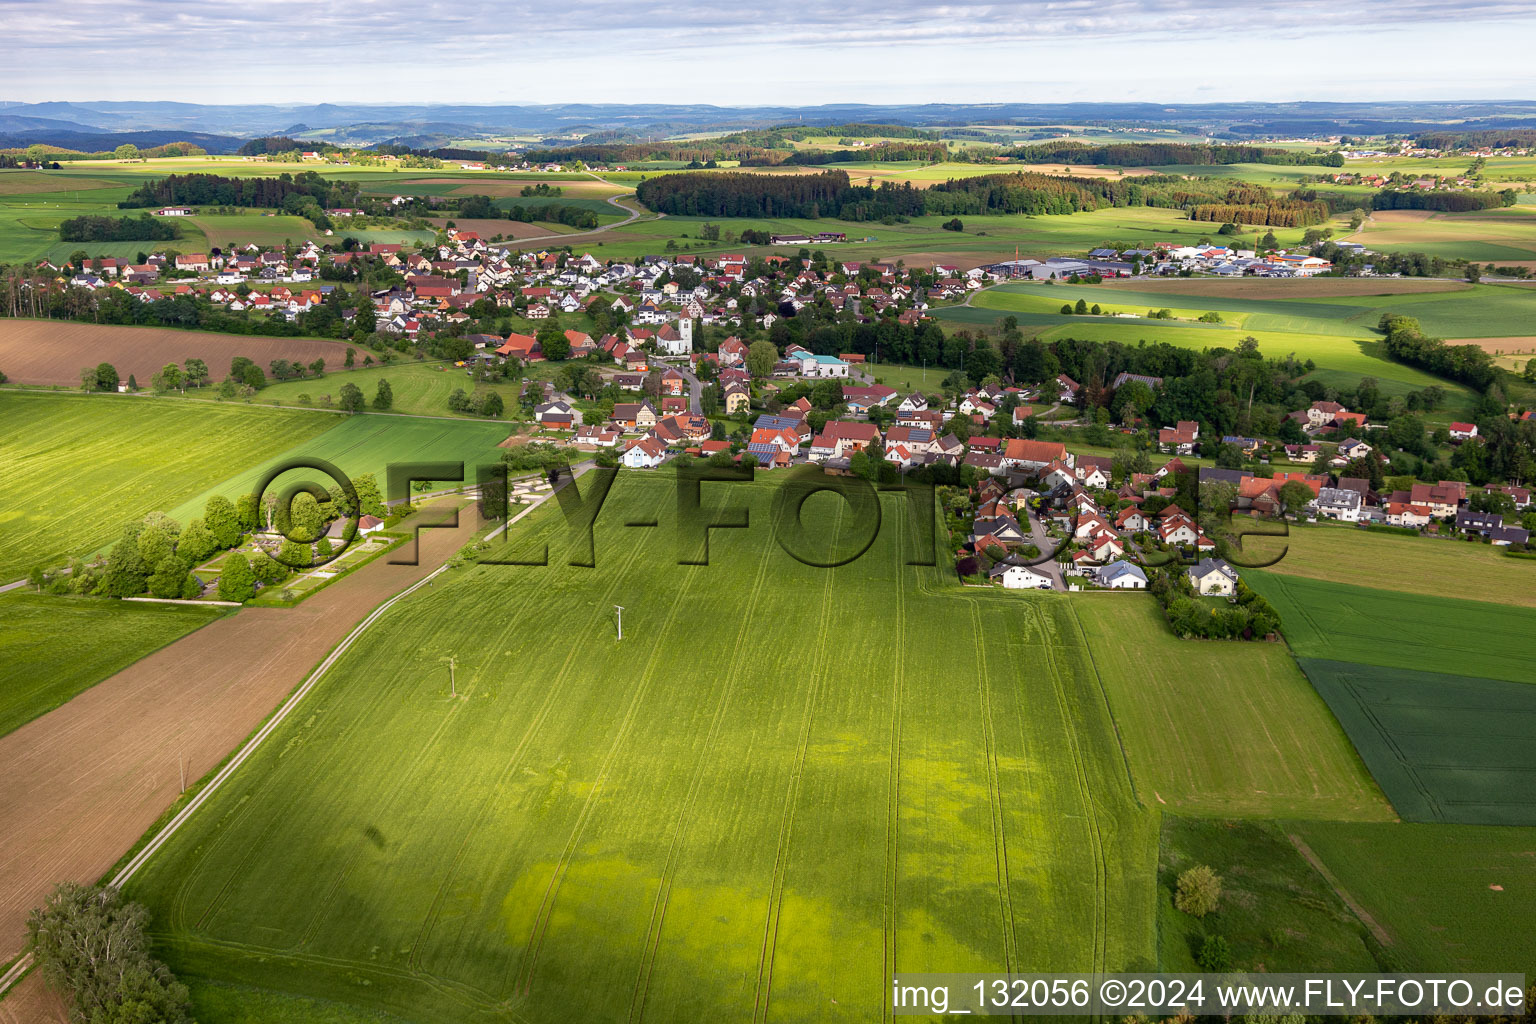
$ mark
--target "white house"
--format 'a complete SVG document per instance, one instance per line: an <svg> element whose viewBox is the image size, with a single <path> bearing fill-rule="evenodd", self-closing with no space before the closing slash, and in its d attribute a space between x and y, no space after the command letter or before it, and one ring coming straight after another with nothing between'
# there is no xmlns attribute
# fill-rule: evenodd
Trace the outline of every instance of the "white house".
<svg viewBox="0 0 1536 1024"><path fill-rule="evenodd" d="M1345 522L1360 522L1362 515L1362 495L1357 491L1341 488L1321 487L1314 503L1317 513L1321 516Z"/></svg>
<svg viewBox="0 0 1536 1024"><path fill-rule="evenodd" d="M654 437L648 436L635 441L627 448L622 457L622 462L628 469L653 469L662 463L667 447Z"/></svg>
<svg viewBox="0 0 1536 1024"><path fill-rule="evenodd" d="M1118 561L1105 566L1097 571L1096 577L1099 584L1110 589L1131 589L1144 590L1147 586L1147 578L1140 567L1128 562Z"/></svg>
<svg viewBox="0 0 1536 1024"><path fill-rule="evenodd" d="M1229 596L1236 592L1237 574L1227 562L1216 558L1206 558L1186 570L1191 584L1199 595Z"/></svg>
<svg viewBox="0 0 1536 1024"><path fill-rule="evenodd" d="M1004 562L994 566L989 575L994 580L1000 581L1005 589L1051 589L1053 585L1052 578L1029 566L1013 564Z"/></svg>

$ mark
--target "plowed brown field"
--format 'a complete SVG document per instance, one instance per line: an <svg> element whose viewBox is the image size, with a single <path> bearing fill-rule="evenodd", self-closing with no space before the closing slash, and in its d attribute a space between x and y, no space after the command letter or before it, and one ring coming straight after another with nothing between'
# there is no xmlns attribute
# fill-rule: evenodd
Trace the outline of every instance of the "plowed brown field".
<svg viewBox="0 0 1536 1024"><path fill-rule="evenodd" d="M223 379L233 357L243 354L265 370L271 361L279 359L309 363L321 357L331 369L342 367L347 346L339 342L303 339L232 335L143 327L84 324L60 321L0 319L0 368L11 381L24 384L78 386L80 368L110 362L124 379L133 374L141 386L148 387L151 376L167 363L181 364L188 358L202 358L217 381Z"/></svg>

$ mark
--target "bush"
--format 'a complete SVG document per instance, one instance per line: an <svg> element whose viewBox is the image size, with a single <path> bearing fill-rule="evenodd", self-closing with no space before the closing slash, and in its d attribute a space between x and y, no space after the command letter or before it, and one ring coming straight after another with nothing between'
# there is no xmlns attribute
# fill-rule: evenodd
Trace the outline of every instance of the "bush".
<svg viewBox="0 0 1536 1024"><path fill-rule="evenodd" d="M1231 963L1231 950L1228 941L1220 936L1209 936L1204 940L1196 957L1197 964L1204 970L1211 973L1223 973L1229 970Z"/></svg>
<svg viewBox="0 0 1536 1024"><path fill-rule="evenodd" d="M1222 881L1220 875L1207 865L1198 865L1181 873L1177 880L1174 902L1177 909L1194 917L1202 918L1216 909L1222 891Z"/></svg>

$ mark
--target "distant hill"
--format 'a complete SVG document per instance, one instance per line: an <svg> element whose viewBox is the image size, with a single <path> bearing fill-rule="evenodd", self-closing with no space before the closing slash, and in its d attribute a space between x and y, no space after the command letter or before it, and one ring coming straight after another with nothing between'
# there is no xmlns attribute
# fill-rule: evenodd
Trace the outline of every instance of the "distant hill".
<svg viewBox="0 0 1536 1024"><path fill-rule="evenodd" d="M189 142L201 147L211 154L226 154L234 152L245 141L237 137L179 130L155 130L107 133L95 132L83 126L66 129L38 128L12 129L7 122L13 120L36 120L25 118L10 118L0 114L0 148L23 148L36 144L48 145L87 153L109 152L124 144L148 148L175 142Z"/></svg>

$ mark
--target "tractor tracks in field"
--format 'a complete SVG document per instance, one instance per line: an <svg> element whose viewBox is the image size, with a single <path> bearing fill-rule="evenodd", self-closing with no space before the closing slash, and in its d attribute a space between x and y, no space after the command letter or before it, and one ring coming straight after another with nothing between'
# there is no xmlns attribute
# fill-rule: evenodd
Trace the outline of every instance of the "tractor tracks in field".
<svg viewBox="0 0 1536 1024"><path fill-rule="evenodd" d="M706 776L705 768L726 718L726 712L746 663L746 641L763 588L774 545L764 546L748 605L743 615L734 647L736 651L707 733L676 820L642 947L642 956L627 1020L635 1022L642 1020L651 977L661 940L662 928L695 799Z"/></svg>
<svg viewBox="0 0 1536 1024"><path fill-rule="evenodd" d="M795 763L787 789L769 897L754 1000L753 1024L767 1020L771 992L772 976L787 877L795 814L815 715L816 703L821 691L830 656L829 632L834 574L827 570L820 617L821 633L815 663L810 674ZM829 536L837 537L846 504L839 504Z"/></svg>
<svg viewBox="0 0 1536 1024"><path fill-rule="evenodd" d="M656 674L662 646L662 640L673 626L685 593L690 589L698 574L699 566L690 566L678 597L672 601L665 621L657 631L650 647L645 668L633 693L622 720L583 805L536 914L533 930L525 948L521 991L525 996L529 991L559 892L581 839L594 814L619 752L627 740Z"/></svg>
<svg viewBox="0 0 1536 1024"><path fill-rule="evenodd" d="M1108 934L1108 869L1104 847L1104 839L1093 794L1093 787L1087 771L1073 719L1072 704L1067 698L1054 645L1043 642L1042 647L1048 664L1067 736L1067 747L1070 753L1088 830L1093 858L1096 891L1091 971L1100 972L1106 970Z"/></svg>
<svg viewBox="0 0 1536 1024"><path fill-rule="evenodd" d="M977 602L970 602L970 608L973 626L973 636L978 674L978 686L991 821L993 832L999 902L1003 928L1004 971L1011 974L1018 960L1016 945L1016 927L1012 903L1005 818L990 697L990 689L985 649L982 639L985 635Z"/></svg>

